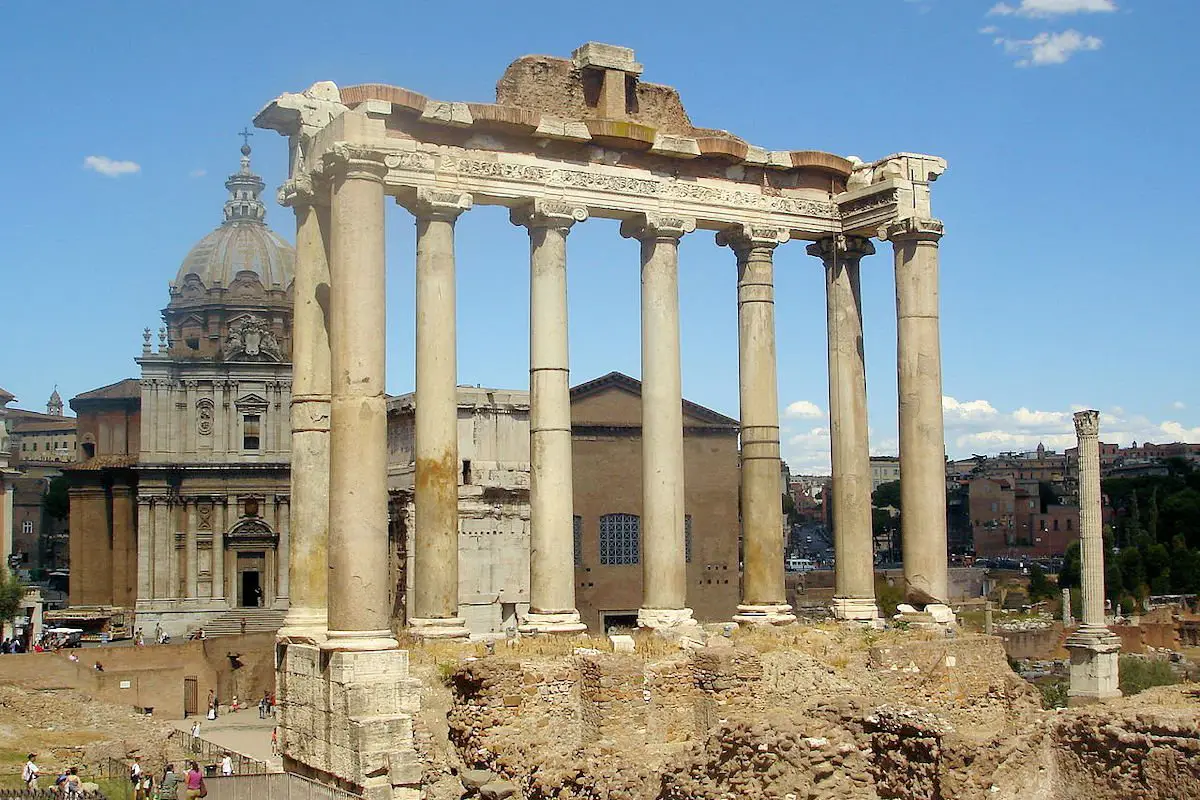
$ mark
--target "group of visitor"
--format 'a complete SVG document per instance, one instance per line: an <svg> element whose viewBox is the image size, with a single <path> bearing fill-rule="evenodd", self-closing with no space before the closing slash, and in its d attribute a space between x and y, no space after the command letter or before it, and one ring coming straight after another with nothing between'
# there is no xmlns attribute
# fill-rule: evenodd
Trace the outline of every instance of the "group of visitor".
<svg viewBox="0 0 1200 800"><path fill-rule="evenodd" d="M53 793L61 798L81 798L83 793L82 780L79 775L77 767L70 767L56 776L53 786ZM38 792L41 769L36 763L37 753L30 753L22 771L22 780L27 790L33 793Z"/></svg>
<svg viewBox="0 0 1200 800"><path fill-rule="evenodd" d="M5 638L0 643L0 654L17 654L25 652L25 646L20 638Z"/></svg>

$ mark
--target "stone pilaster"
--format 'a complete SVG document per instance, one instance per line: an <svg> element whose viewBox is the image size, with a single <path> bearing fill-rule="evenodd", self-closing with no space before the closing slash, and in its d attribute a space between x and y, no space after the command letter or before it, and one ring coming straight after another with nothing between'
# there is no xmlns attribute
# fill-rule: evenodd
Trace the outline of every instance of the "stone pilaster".
<svg viewBox="0 0 1200 800"><path fill-rule="evenodd" d="M198 583L199 575L197 535L197 498L188 498L184 501L185 529L186 577L185 591L184 596L188 598L195 598L199 597Z"/></svg>
<svg viewBox="0 0 1200 800"><path fill-rule="evenodd" d="M522 621L521 630L528 633L576 633L585 630L575 605L571 415L569 388L566 241L572 225L587 218L587 209L560 202L540 200L511 212L512 223L528 227L530 241L530 610Z"/></svg>
<svg viewBox="0 0 1200 800"><path fill-rule="evenodd" d="M212 597L214 601L224 600L226 596L225 571L225 533L228 527L227 498L222 496L214 499L214 528L212 534Z"/></svg>
<svg viewBox="0 0 1200 800"><path fill-rule="evenodd" d="M866 238L840 235L820 240L806 248L809 254L822 259L826 277L829 412L830 422L835 564L834 616L840 619L872 620L878 617L874 594L874 566L872 526L871 479L860 279L860 260L876 251Z"/></svg>
<svg viewBox="0 0 1200 800"><path fill-rule="evenodd" d="M387 448L385 377L385 257L383 160L374 154L349 148L336 148L325 154L325 168L332 176L330 327L331 364L330 465L328 564L328 638L321 645L331 650L380 650L398 647L390 627L391 608L388 601Z"/></svg>
<svg viewBox="0 0 1200 800"><path fill-rule="evenodd" d="M881 236L893 242L897 307L899 423L904 574L907 600L915 606L943 606L948 598L948 570L946 513L944 426L943 422L938 290L938 245L944 229L939 220L908 218L881 230Z"/></svg>
<svg viewBox="0 0 1200 800"><path fill-rule="evenodd" d="M739 389L741 428L741 518L744 555L742 594L735 621L752 624L786 624L796 621L786 600L784 573L776 341L774 309L773 252L777 245L790 239L787 230L744 225L717 233L717 244L730 247L735 253L738 272L737 295L739 330Z"/></svg>
<svg viewBox="0 0 1200 800"><path fill-rule="evenodd" d="M678 284L678 242L683 235L696 229L694 219L642 214L623 221L620 234L640 241L641 260L643 505L641 523L641 553L643 572L643 601L638 616L639 626L658 629L693 624L691 609L687 607L684 517L684 472Z"/></svg>
<svg viewBox="0 0 1200 800"><path fill-rule="evenodd" d="M1082 623L1064 643L1070 653L1070 675L1069 702L1075 706L1120 696L1118 665L1120 641L1105 625L1104 610L1104 553L1102 525L1099 444L1099 411L1087 410L1073 414L1078 443L1080 528L1082 594Z"/></svg>
<svg viewBox="0 0 1200 800"><path fill-rule="evenodd" d="M414 542L413 606L407 622L413 634L425 638L455 638L469 635L464 619L458 616L458 490L460 471L458 452L456 346L456 294L454 228L458 216L473 205L470 194L421 189L405 202L417 224L416 285L415 477L414 498L416 512Z"/></svg>
<svg viewBox="0 0 1200 800"><path fill-rule="evenodd" d="M296 216L297 236L292 343L293 381L290 409L291 431L290 507L287 559L283 566L287 576L288 610L280 638L321 640L327 627L327 591L330 477L329 462L330 391L329 292L330 287L329 246L331 237L329 207L317 202L317 194L310 180L291 180L281 190L281 200L292 207Z"/></svg>
<svg viewBox="0 0 1200 800"><path fill-rule="evenodd" d="M154 596L154 547L153 524L151 498L140 495L137 499L137 602L149 602Z"/></svg>

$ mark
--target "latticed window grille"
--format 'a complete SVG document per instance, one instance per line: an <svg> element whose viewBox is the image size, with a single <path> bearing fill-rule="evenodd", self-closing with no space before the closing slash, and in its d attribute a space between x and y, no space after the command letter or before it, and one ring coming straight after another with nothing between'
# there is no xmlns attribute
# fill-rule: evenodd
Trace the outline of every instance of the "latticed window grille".
<svg viewBox="0 0 1200 800"><path fill-rule="evenodd" d="M573 534L574 562L575 566L583 566L583 525L581 516L575 515L573 518Z"/></svg>
<svg viewBox="0 0 1200 800"><path fill-rule="evenodd" d="M685 559L687 563L691 563L693 556L693 544L692 521L692 516L688 513L684 518L685 526Z"/></svg>
<svg viewBox="0 0 1200 800"><path fill-rule="evenodd" d="M604 515L600 518L599 545L601 565L624 565L640 563L640 519L637 515L621 513Z"/></svg>

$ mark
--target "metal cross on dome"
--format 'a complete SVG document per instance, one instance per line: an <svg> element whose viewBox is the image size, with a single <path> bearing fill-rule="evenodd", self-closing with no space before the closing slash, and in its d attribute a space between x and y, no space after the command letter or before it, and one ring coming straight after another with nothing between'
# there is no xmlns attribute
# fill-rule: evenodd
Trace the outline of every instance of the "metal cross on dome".
<svg viewBox="0 0 1200 800"><path fill-rule="evenodd" d="M248 128L244 127L242 131L237 134L243 138L244 146L248 147L248 141L249 137L255 135Z"/></svg>

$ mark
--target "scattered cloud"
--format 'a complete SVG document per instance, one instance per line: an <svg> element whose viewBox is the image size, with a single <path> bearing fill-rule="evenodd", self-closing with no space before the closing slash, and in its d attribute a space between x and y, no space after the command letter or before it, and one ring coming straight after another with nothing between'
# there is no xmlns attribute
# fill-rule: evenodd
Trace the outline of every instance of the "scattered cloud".
<svg viewBox="0 0 1200 800"><path fill-rule="evenodd" d="M999 33L999 27L992 25L981 27L978 31L980 34L989 35L993 35Z"/></svg>
<svg viewBox="0 0 1200 800"><path fill-rule="evenodd" d="M791 418L820 418L824 417L824 413L820 407L810 401L804 400L799 400L788 405L785 411L785 416Z"/></svg>
<svg viewBox="0 0 1200 800"><path fill-rule="evenodd" d="M942 401L944 418L964 421L985 420L995 418L998 414L997 410L986 400L977 400L961 402L950 396L943 396Z"/></svg>
<svg viewBox="0 0 1200 800"><path fill-rule="evenodd" d="M1178 410L1182 410L1186 408L1186 404L1182 401L1176 399L1171 405L1173 409Z"/></svg>
<svg viewBox="0 0 1200 800"><path fill-rule="evenodd" d="M106 176L116 178L123 175L136 173L141 170L140 165L132 161L114 160L104 156L89 155L84 160L84 168Z"/></svg>
<svg viewBox="0 0 1200 800"><path fill-rule="evenodd" d="M993 40L996 45L1002 46L1006 53L1016 57L1015 65L1019 67L1046 66L1066 63L1076 52L1094 51L1100 49L1103 43L1099 37L1083 34L1073 28L1059 33L1042 32L1029 39L1016 39L997 37Z"/></svg>
<svg viewBox="0 0 1200 800"><path fill-rule="evenodd" d="M816 426L805 432L789 436L783 444L783 457L794 474L830 474L830 437L829 428L825 426Z"/></svg>
<svg viewBox="0 0 1200 800"><path fill-rule="evenodd" d="M999 2L986 13L990 16L1015 16L1042 18L1081 13L1115 12L1117 8L1115 0L1020 0L1019 6L1014 6L1006 2Z"/></svg>
<svg viewBox="0 0 1200 800"><path fill-rule="evenodd" d="M205 169L198 168L193 170L189 172L189 177L194 178L200 178L204 177L207 173Z"/></svg>

